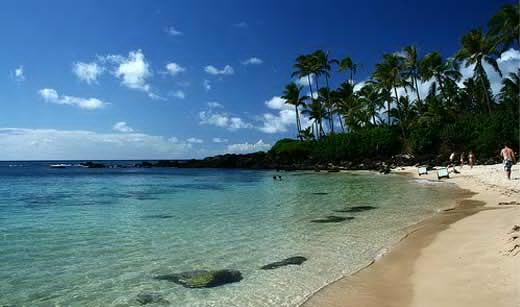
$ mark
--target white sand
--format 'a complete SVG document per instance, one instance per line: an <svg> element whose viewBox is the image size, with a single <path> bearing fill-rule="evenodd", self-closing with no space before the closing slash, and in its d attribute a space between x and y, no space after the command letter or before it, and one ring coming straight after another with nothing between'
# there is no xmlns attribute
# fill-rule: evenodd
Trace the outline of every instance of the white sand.
<svg viewBox="0 0 520 307"><path fill-rule="evenodd" d="M515 224L520 225L520 205L510 206L498 206L499 202L520 201L520 165L513 166L513 180L507 180L502 165L457 168L461 174L451 174L451 178L446 180L475 193L471 200L485 202L486 206L475 214L461 218L450 217L449 212L422 223L421 229L413 233L399 244L386 256L376 263L352 276L346 277L318 292L304 306L364 306L465 307L507 307L520 306L520 232L509 233ZM437 180L435 171L423 177L423 179ZM413 173L417 177L417 168L410 167L400 171ZM463 207L452 214L467 215Z"/></svg>

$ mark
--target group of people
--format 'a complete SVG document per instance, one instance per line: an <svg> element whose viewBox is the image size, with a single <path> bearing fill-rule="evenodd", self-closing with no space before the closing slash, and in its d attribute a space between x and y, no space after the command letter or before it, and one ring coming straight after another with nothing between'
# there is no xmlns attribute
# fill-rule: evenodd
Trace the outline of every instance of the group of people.
<svg viewBox="0 0 520 307"><path fill-rule="evenodd" d="M502 157L503 161L504 169L509 180L511 179L511 171L513 164L516 164L516 157L514 151L506 144L500 152L500 156ZM459 172L455 169L456 159L456 153L452 152L449 158L450 162L447 168L452 167L454 172L457 173ZM472 169L475 162L475 156L473 151L469 151L468 158L468 163ZM459 164L462 169L465 163L465 159L466 155L465 152L461 152L460 157Z"/></svg>
<svg viewBox="0 0 520 307"><path fill-rule="evenodd" d="M469 164L472 169L475 163L475 156L473 152L474 151L470 151L468 155L468 164ZM454 167L455 165L456 153L454 152L452 152L449 159L450 161L450 165L447 167ZM463 167L465 163L465 159L466 155L465 152L462 152L460 156L460 164L461 168Z"/></svg>

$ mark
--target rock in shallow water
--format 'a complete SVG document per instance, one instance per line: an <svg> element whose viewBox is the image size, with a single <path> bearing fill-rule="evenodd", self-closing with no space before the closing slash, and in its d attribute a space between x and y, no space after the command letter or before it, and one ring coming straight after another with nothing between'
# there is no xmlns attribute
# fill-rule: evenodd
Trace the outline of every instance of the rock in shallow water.
<svg viewBox="0 0 520 307"><path fill-rule="evenodd" d="M240 271L232 270L222 270L210 271L201 270L197 271L193 271L171 274L161 275L154 278L160 280L165 280L169 281L174 282L188 288L208 288L215 287L230 283L238 282L242 280L242 276Z"/></svg>
<svg viewBox="0 0 520 307"><path fill-rule="evenodd" d="M267 265L261 267L262 270L270 270L289 265L300 265L308 259L302 256L294 256L296 257L291 257L277 262L271 263Z"/></svg>
<svg viewBox="0 0 520 307"><path fill-rule="evenodd" d="M141 292L143 293L139 293L136 297L137 303L138 301L141 305L152 304L167 304L171 303L169 301L164 299L161 294L152 292Z"/></svg>
<svg viewBox="0 0 520 307"><path fill-rule="evenodd" d="M368 206L354 206L356 207L346 208L347 209L333 210L336 212L350 213L357 212L361 212L375 209L378 207Z"/></svg>
<svg viewBox="0 0 520 307"><path fill-rule="evenodd" d="M336 223L348 220L351 220L355 218L353 217L349 217L331 216L327 216L326 218L313 220L310 222L317 223Z"/></svg>

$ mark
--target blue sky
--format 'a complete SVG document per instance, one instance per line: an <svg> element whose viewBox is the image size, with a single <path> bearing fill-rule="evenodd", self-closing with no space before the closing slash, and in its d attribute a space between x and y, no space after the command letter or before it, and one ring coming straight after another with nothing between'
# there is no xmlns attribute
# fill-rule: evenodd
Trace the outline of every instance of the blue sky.
<svg viewBox="0 0 520 307"><path fill-rule="evenodd" d="M289 80L294 60L298 55L320 49L328 50L336 59L348 55L362 66L355 80L365 81L383 53L396 51L409 44L415 44L422 55L435 49L448 56L457 51L461 35L474 27L483 26L504 2L498 1L259 1L144 1L3 1L0 13L0 32L3 42L0 52L0 101L2 108L0 119L0 160L37 159L121 159L202 157L218 153L266 150L280 137L294 137L293 112L285 107L278 97ZM331 82L334 86L343 81L337 73Z"/></svg>

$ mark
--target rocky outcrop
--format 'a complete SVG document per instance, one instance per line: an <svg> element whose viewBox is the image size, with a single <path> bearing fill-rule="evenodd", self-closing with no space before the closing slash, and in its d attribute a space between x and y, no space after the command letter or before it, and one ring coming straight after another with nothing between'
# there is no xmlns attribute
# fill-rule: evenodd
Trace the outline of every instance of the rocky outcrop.
<svg viewBox="0 0 520 307"><path fill-rule="evenodd" d="M241 281L242 279L242 275L240 271L232 270L219 270L213 271L197 270L199 271L194 271L171 274L161 275L154 278L160 280L164 280L173 282L184 286L188 288L210 288Z"/></svg>
<svg viewBox="0 0 520 307"><path fill-rule="evenodd" d="M90 161L81 163L80 164L81 167L90 168L106 168L107 166L103 164Z"/></svg>
<svg viewBox="0 0 520 307"><path fill-rule="evenodd" d="M300 265L308 259L302 256L294 256L296 257L291 257L283 260L281 261L271 263L261 267L262 270L270 270L279 268L284 266L293 265Z"/></svg>

